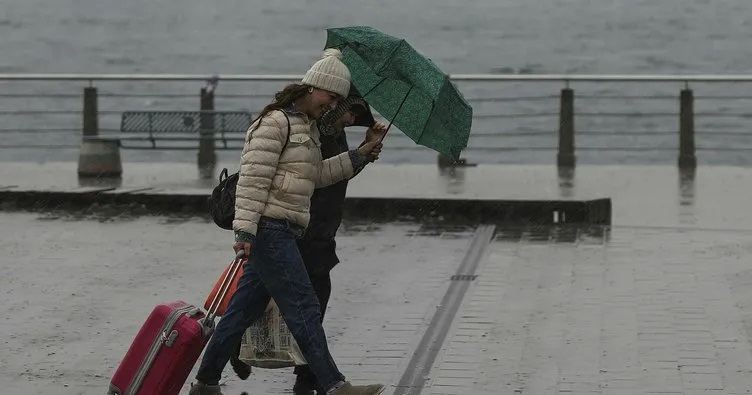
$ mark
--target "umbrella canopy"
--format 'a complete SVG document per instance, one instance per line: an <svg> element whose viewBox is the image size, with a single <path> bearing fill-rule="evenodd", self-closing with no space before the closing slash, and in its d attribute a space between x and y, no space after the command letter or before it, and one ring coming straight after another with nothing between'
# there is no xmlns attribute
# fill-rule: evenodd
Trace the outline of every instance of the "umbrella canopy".
<svg viewBox="0 0 752 395"><path fill-rule="evenodd" d="M339 48L343 54L343 61L348 67L351 73L353 85L373 108L418 144L428 147L454 159L459 159L460 153L467 145L472 122L472 108L452 83L447 75L430 60L419 53L403 39L396 38L365 25L327 29L326 48Z"/></svg>

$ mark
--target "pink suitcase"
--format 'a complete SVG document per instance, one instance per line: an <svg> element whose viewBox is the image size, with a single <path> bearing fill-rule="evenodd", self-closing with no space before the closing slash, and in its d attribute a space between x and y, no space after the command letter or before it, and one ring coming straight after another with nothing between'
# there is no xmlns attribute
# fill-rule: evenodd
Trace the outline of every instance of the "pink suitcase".
<svg viewBox="0 0 752 395"><path fill-rule="evenodd" d="M178 395L213 332L216 313L222 299L228 291L231 278L226 278L210 307L206 316L199 308L182 301L177 301L156 306L141 328L115 373L111 381L108 395ZM241 259L240 253L236 259Z"/></svg>
<svg viewBox="0 0 752 395"><path fill-rule="evenodd" d="M199 308L181 301L157 305L141 328L111 380L108 395L178 395L213 331L212 322L204 323L205 314Z"/></svg>

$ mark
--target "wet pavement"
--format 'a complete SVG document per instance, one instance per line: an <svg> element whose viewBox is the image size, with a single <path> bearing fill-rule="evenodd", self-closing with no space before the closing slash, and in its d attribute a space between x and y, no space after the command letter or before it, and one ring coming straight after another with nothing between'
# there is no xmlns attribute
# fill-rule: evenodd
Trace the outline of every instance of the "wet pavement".
<svg viewBox="0 0 752 395"><path fill-rule="evenodd" d="M477 267L469 274L462 269L477 235L474 227L434 227L411 223L389 224L345 223L338 245L342 262L333 272L333 298L324 323L334 356L343 372L355 382L380 381L389 384L389 393L456 394L752 394L752 228L748 206L752 170L740 168L699 168L693 180L683 180L677 169L665 167L584 167L564 186L553 168L516 167L478 168L466 173L467 191L500 194L523 197L532 194L591 198L609 196L614 200L614 225L609 228L544 227L496 228L493 238L482 245ZM0 323L0 388L7 394L105 394L109 378L146 315L156 303L179 298L199 305L230 256L231 235L202 219L164 216L93 218L59 214L2 212L0 216L0 306L6 313ZM456 313L452 315L421 390L397 387L421 351L420 342L436 330L432 323L454 282L467 281ZM223 381L226 394L290 393L293 380L291 369L270 370L256 369L247 382L235 378L228 367ZM370 181L352 189L360 193L381 184L374 173ZM9 169L3 169L0 180L7 184Z"/></svg>
<svg viewBox="0 0 752 395"><path fill-rule="evenodd" d="M452 334L444 344L441 360L432 367L431 386L423 393L434 394L747 394L752 390L752 355L750 351L750 260L752 245L751 232L668 229L642 229L614 227L608 242L601 245L576 243L566 244L493 242L453 326Z"/></svg>
<svg viewBox="0 0 752 395"><path fill-rule="evenodd" d="M141 218L105 223L88 220L51 219L27 213L3 213L2 220L0 283L0 306L6 313L0 324L0 388L7 394L100 394L106 392L108 380L144 318L155 304L166 300L181 299L200 305L231 256L231 233L199 221L164 218ZM390 225L377 228L355 225L344 228L338 245L343 263L333 272L334 294L326 326L334 354L342 370L356 380L379 380L387 382L400 372L399 361L413 340L420 338L423 322L430 314L457 262L462 259L469 231L458 229L437 237L434 230L424 237L418 225ZM231 379L228 367L228 392L274 393L291 387L291 372L258 371L249 383Z"/></svg>

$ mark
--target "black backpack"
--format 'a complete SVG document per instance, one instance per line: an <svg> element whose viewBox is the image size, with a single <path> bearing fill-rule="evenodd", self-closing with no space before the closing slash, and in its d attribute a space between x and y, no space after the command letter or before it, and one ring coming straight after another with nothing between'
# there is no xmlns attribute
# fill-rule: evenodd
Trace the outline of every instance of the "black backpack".
<svg viewBox="0 0 752 395"><path fill-rule="evenodd" d="M238 171L229 176L227 168L223 168L219 176L219 183L213 190L211 195L208 199L208 207L209 213L215 223L222 229L232 230L235 213L236 188L239 177ZM284 144L281 153L285 150L289 141L291 130L290 122L286 113L282 111L287 121L288 131L287 138Z"/></svg>

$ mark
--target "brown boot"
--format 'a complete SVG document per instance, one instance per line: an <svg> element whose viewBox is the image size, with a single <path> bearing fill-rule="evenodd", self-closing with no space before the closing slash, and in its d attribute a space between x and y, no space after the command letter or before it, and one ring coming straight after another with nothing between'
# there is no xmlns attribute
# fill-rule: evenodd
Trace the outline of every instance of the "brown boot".
<svg viewBox="0 0 752 395"><path fill-rule="evenodd" d="M382 394L385 389L385 386L378 384L374 385L356 386L351 385L349 382L345 382L344 384L331 393L331 395L377 395Z"/></svg>
<svg viewBox="0 0 752 395"><path fill-rule="evenodd" d="M192 384L188 395L223 395L220 389L220 385L209 385L198 382L196 384Z"/></svg>

